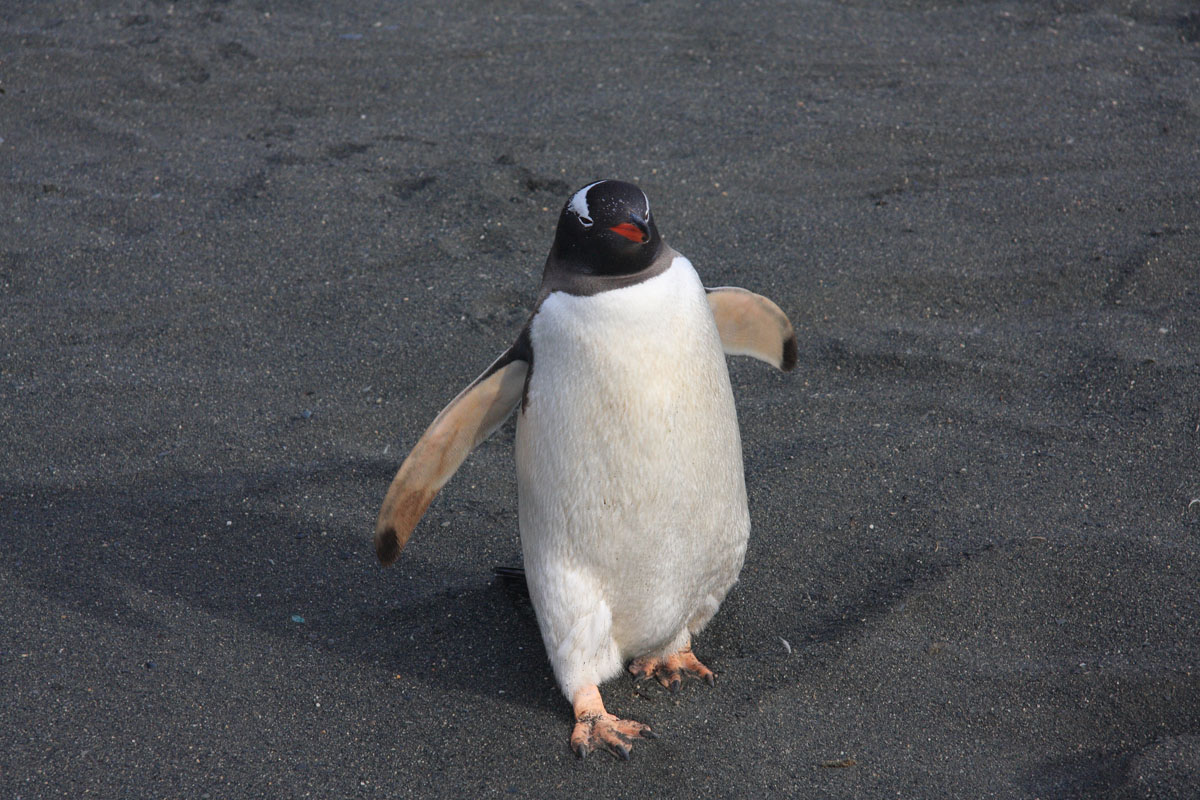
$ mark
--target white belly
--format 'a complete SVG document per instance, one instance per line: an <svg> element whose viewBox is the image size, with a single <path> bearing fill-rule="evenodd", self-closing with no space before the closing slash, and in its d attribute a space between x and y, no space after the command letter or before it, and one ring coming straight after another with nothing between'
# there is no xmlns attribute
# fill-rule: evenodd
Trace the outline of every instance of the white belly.
<svg viewBox="0 0 1200 800"><path fill-rule="evenodd" d="M551 662L568 698L580 683L598 683L619 671L624 661L666 647L694 619L706 620L736 579L743 560L749 528L739 433L724 354L700 280L687 259L678 256L668 270L644 283L587 297L551 293L534 317L530 332L534 357L526 405L518 419L516 449L521 537L529 586Z"/></svg>

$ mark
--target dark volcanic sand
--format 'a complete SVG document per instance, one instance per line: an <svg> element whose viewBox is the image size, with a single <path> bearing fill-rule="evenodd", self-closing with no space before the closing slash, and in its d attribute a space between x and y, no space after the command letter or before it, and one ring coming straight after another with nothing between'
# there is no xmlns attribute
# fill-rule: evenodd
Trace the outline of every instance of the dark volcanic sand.
<svg viewBox="0 0 1200 800"><path fill-rule="evenodd" d="M529 797L1190 798L1200 795L1200 10L1186 2L617 4L233 2L7 3L0 12L0 554L0 795L7 797ZM395 569L376 566L369 534L390 475L437 410L511 342L531 306L557 212L570 190L601 175L638 181L652 197L660 229L711 285L738 284L773 297L797 324L801 365L788 376L746 359L730 361L742 423L754 532L742 580L695 649L720 675L715 689L691 682L677 696L621 678L604 689L611 710L652 724L662 739L637 744L627 765L601 753L579 764L566 747L571 715L552 680L531 609L491 574L519 560L511 423L476 452L433 505Z"/></svg>

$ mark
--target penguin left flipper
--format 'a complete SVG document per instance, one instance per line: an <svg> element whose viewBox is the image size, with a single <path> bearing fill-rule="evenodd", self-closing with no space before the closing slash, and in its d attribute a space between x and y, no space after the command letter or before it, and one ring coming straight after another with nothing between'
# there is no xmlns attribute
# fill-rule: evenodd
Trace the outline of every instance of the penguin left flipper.
<svg viewBox="0 0 1200 800"><path fill-rule="evenodd" d="M793 370L797 359L797 345L792 325L784 312L768 298L737 287L706 288L707 298L717 324L724 351L731 355L747 355L766 362L784 371Z"/></svg>
<svg viewBox="0 0 1200 800"><path fill-rule="evenodd" d="M394 562L432 500L474 448L496 430L521 401L530 360L520 351L519 343L503 355L440 412L406 458L390 485L376 523L375 542L377 556L385 566Z"/></svg>

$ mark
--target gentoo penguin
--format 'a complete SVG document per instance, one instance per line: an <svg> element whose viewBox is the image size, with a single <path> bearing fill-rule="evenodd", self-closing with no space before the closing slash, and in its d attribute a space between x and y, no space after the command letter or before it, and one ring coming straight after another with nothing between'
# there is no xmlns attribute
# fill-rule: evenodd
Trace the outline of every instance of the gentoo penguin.
<svg viewBox="0 0 1200 800"><path fill-rule="evenodd" d="M528 587L550 663L576 718L569 745L580 758L599 746L627 759L633 738L654 738L648 725L618 718L605 710L598 687L627 668L638 678L655 678L673 692L686 674L712 682L715 675L692 654L691 640L713 616L741 570L750 528L739 432L725 354L750 355L787 371L796 363L796 344L790 320L772 301L739 288L705 289L691 263L661 240L646 196L636 185L606 179L580 188L563 206L534 311L511 347L440 412L401 466L386 495L375 530L376 553L384 565L394 562L429 503L469 454L517 408L516 451L520 535Z"/></svg>

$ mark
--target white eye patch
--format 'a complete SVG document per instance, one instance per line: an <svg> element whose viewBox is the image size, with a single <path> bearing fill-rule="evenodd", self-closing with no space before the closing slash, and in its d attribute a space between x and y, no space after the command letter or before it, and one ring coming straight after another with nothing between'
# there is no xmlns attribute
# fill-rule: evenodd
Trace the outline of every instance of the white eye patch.
<svg viewBox="0 0 1200 800"><path fill-rule="evenodd" d="M577 191L568 204L568 210L576 215L585 228L589 228L594 224L590 214L587 201L587 195L590 189L604 181L598 181L584 187Z"/></svg>

